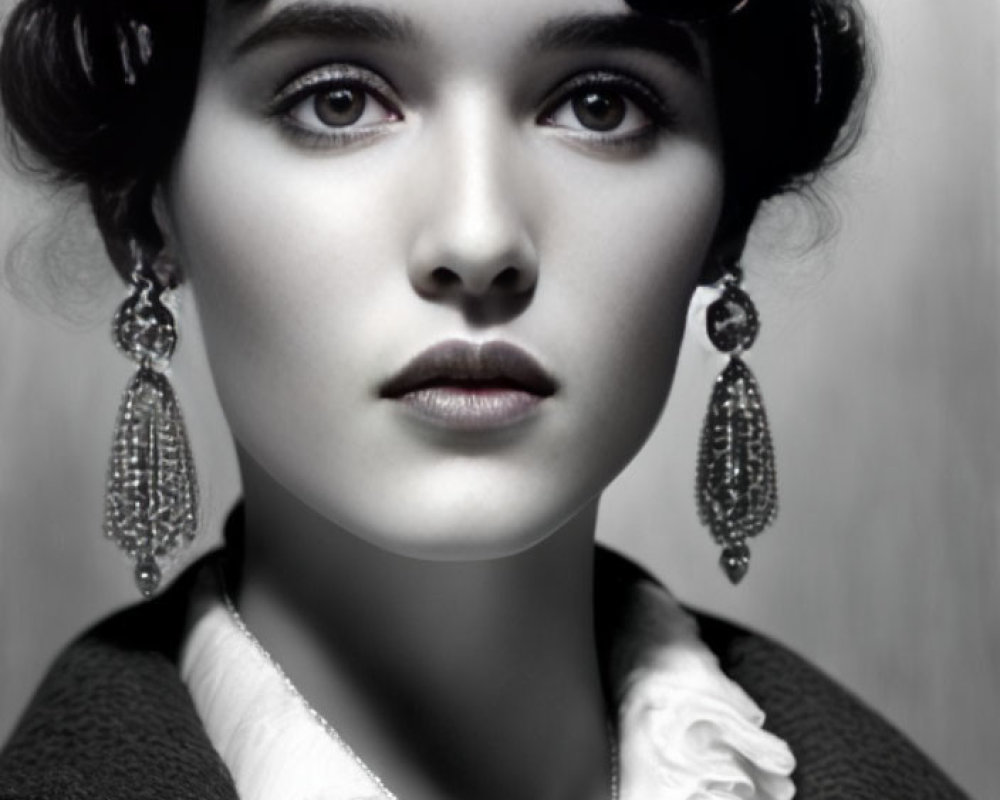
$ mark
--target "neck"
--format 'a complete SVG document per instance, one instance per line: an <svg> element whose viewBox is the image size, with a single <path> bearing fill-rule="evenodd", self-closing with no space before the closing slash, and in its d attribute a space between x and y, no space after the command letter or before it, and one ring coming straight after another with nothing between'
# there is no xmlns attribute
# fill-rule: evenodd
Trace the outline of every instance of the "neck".
<svg viewBox="0 0 1000 800"><path fill-rule="evenodd" d="M608 796L610 762L593 617L593 543L596 501L534 547L512 556L473 562L423 561L386 552L343 530L309 509L244 458L242 463L246 502L246 550L239 607L247 624L317 711L330 720L367 764L403 800L477 797L482 800L516 797L551 800L602 800Z"/></svg>

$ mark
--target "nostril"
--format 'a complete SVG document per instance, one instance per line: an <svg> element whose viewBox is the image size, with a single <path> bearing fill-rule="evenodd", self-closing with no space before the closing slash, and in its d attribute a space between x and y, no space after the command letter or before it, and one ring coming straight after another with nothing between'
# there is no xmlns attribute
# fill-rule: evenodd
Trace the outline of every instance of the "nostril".
<svg viewBox="0 0 1000 800"><path fill-rule="evenodd" d="M452 286L460 282L460 278L455 272L448 268L443 266L437 266L431 273L431 279L434 284L443 288Z"/></svg>
<svg viewBox="0 0 1000 800"><path fill-rule="evenodd" d="M516 268L512 266L508 266L499 273L494 279L494 284L497 288L504 289L514 289L518 285L520 278L520 271Z"/></svg>

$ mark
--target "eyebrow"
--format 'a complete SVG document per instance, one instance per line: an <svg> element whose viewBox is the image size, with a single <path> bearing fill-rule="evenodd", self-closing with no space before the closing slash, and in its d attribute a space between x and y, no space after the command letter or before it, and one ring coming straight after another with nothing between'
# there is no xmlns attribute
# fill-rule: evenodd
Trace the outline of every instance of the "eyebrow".
<svg viewBox="0 0 1000 800"><path fill-rule="evenodd" d="M582 48L642 50L669 58L696 76L701 76L704 72L701 58L690 33L683 27L660 19L626 14L581 14L557 18L547 22L529 39L528 52ZM401 45L415 45L424 38L412 20L401 14L355 4L333 5L313 0L302 0L279 10L238 44L231 55L234 60L267 45L294 38L338 38Z"/></svg>
<svg viewBox="0 0 1000 800"><path fill-rule="evenodd" d="M702 59L689 31L678 24L653 17L628 14L581 14L553 20L547 23L533 36L529 46L531 50L538 51L594 47L610 49L641 50L669 58L696 76L704 75Z"/></svg>
<svg viewBox="0 0 1000 800"><path fill-rule="evenodd" d="M308 1L286 6L270 17L234 48L233 59L239 58L256 49L284 40L298 38L347 38L364 41L372 41L403 45L415 44L420 38L412 21L402 15L358 5L330 5L325 3Z"/></svg>

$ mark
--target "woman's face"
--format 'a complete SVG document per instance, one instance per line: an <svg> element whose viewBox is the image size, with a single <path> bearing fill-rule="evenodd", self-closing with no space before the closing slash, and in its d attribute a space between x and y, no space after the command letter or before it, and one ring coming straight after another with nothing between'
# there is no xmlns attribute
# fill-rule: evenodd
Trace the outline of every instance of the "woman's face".
<svg viewBox="0 0 1000 800"><path fill-rule="evenodd" d="M711 251L724 189L720 145L705 48L685 30L630 14L621 0L383 0L250 3L212 0L192 123L161 193L170 253L184 266L196 296L214 377L231 428L244 456L329 521L387 550L425 558L470 559L506 555L531 546L586 506L630 460L650 432L668 393L690 294Z"/></svg>

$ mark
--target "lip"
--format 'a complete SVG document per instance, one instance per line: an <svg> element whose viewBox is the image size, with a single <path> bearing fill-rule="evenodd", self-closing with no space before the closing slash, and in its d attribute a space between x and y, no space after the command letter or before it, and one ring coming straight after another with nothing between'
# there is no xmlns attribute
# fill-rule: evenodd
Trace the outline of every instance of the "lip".
<svg viewBox="0 0 1000 800"><path fill-rule="evenodd" d="M481 430L509 426L529 416L540 403L558 391L556 381L534 358L521 348L504 341L495 341L479 344L458 340L447 340L424 350L380 387L379 397L404 403L411 412L437 426L461 430Z"/></svg>

